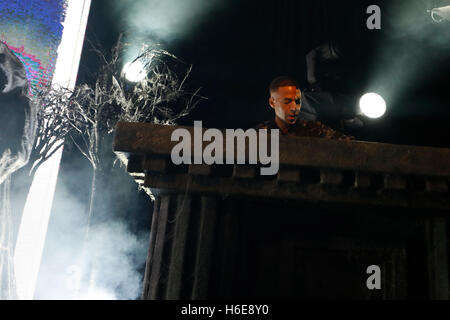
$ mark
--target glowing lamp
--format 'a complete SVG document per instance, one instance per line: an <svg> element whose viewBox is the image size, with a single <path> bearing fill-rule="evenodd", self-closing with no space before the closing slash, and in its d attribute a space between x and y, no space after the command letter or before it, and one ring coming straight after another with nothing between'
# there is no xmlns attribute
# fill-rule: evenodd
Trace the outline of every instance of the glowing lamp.
<svg viewBox="0 0 450 320"><path fill-rule="evenodd" d="M384 115L384 114L386 110L386 104L384 99L379 95L375 93L367 93L362 96L359 103L361 112L366 116L370 118L378 118Z"/></svg>
<svg viewBox="0 0 450 320"><path fill-rule="evenodd" d="M138 60L137 60L133 62L129 62L124 66L123 71L124 76L125 75L126 79L130 81L131 82L139 82L143 80L146 76L145 68L144 67L142 63Z"/></svg>

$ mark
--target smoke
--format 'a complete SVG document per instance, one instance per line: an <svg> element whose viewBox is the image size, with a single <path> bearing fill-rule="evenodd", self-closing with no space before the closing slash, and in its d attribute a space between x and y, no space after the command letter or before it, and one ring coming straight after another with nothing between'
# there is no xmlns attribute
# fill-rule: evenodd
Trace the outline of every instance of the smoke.
<svg viewBox="0 0 450 320"><path fill-rule="evenodd" d="M373 66L374 72L370 88L384 95L387 99L392 104L412 88L419 83L426 82L428 77L441 68L439 64L443 62L441 57L446 56L450 53L450 24L446 22L439 24L432 21L430 14L427 10L429 5L426 1L418 0L409 0L407 1L395 1L382 8L382 26L383 42L378 44L375 54L376 60Z"/></svg>
<svg viewBox="0 0 450 320"><path fill-rule="evenodd" d="M441 25L437 24L432 20L431 15L427 10L429 5L425 2L421 0L408 0L410 1L396 2L392 3L386 12L387 13L386 20L387 23L386 28L393 39L400 40L405 38L422 43L423 44L438 47L450 48L450 36L448 31L449 25L445 23Z"/></svg>
<svg viewBox="0 0 450 320"><path fill-rule="evenodd" d="M142 291L143 272L147 254L150 225L147 220L139 221L133 217L133 212L145 217L146 212L131 203L136 201L137 187L132 179L121 168L117 168L111 173L114 177L114 184L120 184L122 196L113 203L108 203L110 213L109 217L91 226L87 250L83 252L83 242L85 238L91 170L84 159L66 160L66 168L62 168L56 191L54 203L37 285L34 299L42 299L113 300L118 299L122 300L139 299ZM111 193L111 190L101 190L105 193ZM139 224L137 231L133 224ZM122 209L126 212L116 212Z"/></svg>
<svg viewBox="0 0 450 320"><path fill-rule="evenodd" d="M147 253L148 237L143 237L140 240L137 235L132 234L124 222L111 222L92 228L92 242L95 244L92 253L101 253L101 259L95 259L101 261L99 265L95 266L94 275L97 274L95 281L95 287L114 294L117 299L134 299L140 296L143 279L141 274L137 270L139 266L138 261L144 262ZM89 295L89 287L87 292Z"/></svg>
<svg viewBox="0 0 450 320"><path fill-rule="evenodd" d="M121 30L126 30L128 37L127 41L133 43L154 41L156 43L170 43L177 39L183 38L195 31L206 17L215 14L218 10L223 8L226 1L213 0L114 0L113 5L116 15L121 16ZM135 57L140 46L138 44L134 49L130 49L129 57Z"/></svg>

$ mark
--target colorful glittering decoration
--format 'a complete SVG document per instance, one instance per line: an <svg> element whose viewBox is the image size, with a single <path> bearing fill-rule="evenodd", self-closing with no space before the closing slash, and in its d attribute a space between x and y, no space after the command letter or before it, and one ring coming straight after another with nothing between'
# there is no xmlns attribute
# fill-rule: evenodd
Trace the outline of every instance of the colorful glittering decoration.
<svg viewBox="0 0 450 320"><path fill-rule="evenodd" d="M32 94L42 86L51 82L55 67L57 55L57 50L62 38L64 17L67 6L67 0L0 0L0 40L3 42L12 50L25 66L27 75L30 85L30 94Z"/></svg>

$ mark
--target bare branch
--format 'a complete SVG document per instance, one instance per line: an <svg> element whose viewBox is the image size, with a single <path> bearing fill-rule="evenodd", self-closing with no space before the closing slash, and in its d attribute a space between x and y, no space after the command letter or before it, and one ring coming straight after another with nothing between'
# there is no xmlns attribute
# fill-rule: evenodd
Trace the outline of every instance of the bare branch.
<svg viewBox="0 0 450 320"><path fill-rule="evenodd" d="M144 66L145 78L137 83L130 83L122 72L124 52L127 48L127 44L122 42L122 34L108 56L100 48L88 40L92 50L100 58L101 66L92 85L82 84L71 90L61 87L56 88L49 86L42 88L36 96L35 102L39 105L38 126L38 133L35 141L32 161L39 165L53 154L56 141L69 137L82 154L90 161L94 168L100 164L100 157L101 137L110 134L114 131L117 121L166 123L173 124L177 120L186 115L202 100L207 99L198 94L200 89L195 90L193 94L185 90L188 79L192 71L192 65L188 66L183 77L179 77L174 68L186 65L174 55L160 48L156 45L151 46L145 45L132 61L138 61Z"/></svg>

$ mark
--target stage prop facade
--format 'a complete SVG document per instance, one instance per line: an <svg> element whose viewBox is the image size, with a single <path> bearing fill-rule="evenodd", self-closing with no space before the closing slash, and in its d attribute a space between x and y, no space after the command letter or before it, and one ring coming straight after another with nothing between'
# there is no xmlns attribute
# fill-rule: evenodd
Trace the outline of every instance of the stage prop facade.
<svg viewBox="0 0 450 320"><path fill-rule="evenodd" d="M143 188L156 197L142 299L162 299L265 298L276 299L299 298L336 299L449 299L447 229L450 206L449 187L450 169L450 150L446 149L350 141L339 141L302 137L280 137L280 170L276 176L260 176L256 165L173 165L170 159L171 148L177 143L171 142L171 133L178 127L149 124L118 123L113 148L127 165L128 171ZM381 269L381 290L369 290L367 286L368 268L374 265Z"/></svg>

